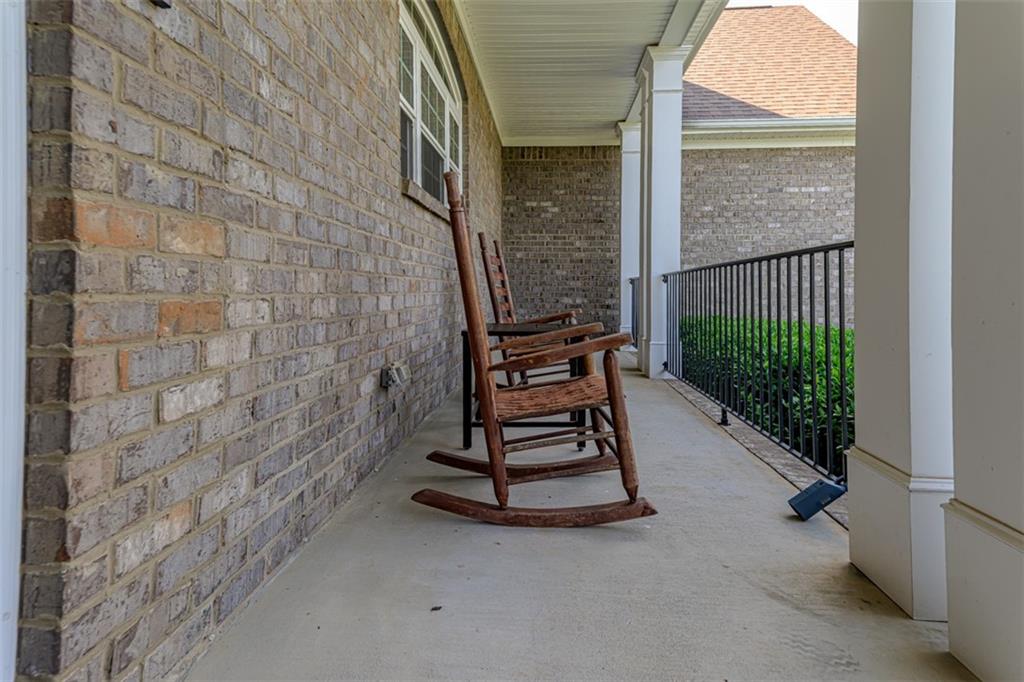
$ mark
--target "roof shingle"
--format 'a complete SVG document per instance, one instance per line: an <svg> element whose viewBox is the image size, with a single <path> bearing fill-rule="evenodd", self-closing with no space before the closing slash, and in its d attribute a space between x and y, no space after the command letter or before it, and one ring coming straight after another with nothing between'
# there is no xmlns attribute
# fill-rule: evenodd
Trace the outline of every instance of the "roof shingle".
<svg viewBox="0 0 1024 682"><path fill-rule="evenodd" d="M803 6L783 6L726 9L684 74L683 115L685 121L722 119L839 117L855 115L857 48Z"/></svg>

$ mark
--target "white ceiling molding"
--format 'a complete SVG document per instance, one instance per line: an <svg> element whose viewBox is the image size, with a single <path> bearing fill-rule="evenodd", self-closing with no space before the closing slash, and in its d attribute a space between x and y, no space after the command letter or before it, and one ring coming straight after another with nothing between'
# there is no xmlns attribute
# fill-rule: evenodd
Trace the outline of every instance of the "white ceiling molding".
<svg viewBox="0 0 1024 682"><path fill-rule="evenodd" d="M711 149L794 148L811 147L851 147L855 145L856 122L854 117L830 117L826 118L792 118L684 121L682 131L682 145L684 150Z"/></svg>
<svg viewBox="0 0 1024 682"><path fill-rule="evenodd" d="M571 146L619 146L618 130L613 128L611 139L604 133L592 135L546 136L541 135L533 136L511 137L502 140L502 146L507 147L548 147Z"/></svg>

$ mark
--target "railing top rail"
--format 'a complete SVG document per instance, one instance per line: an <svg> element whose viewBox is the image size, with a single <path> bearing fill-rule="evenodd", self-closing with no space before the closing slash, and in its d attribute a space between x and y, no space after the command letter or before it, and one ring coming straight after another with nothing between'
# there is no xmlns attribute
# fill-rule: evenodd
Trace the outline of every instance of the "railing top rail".
<svg viewBox="0 0 1024 682"><path fill-rule="evenodd" d="M854 248L854 240L836 242L800 249L758 256L713 264L694 267L662 274L663 278L670 275L687 273L731 266L736 266L759 262L775 260L837 250L842 250Z"/></svg>

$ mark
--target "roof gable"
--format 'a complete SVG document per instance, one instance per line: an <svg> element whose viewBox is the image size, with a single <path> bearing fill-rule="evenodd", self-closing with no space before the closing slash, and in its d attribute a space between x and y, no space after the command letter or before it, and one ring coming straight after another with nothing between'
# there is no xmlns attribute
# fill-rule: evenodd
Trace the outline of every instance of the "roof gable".
<svg viewBox="0 0 1024 682"><path fill-rule="evenodd" d="M728 119L850 117L855 115L857 48L803 6L782 6L726 9L684 75L683 121Z"/></svg>

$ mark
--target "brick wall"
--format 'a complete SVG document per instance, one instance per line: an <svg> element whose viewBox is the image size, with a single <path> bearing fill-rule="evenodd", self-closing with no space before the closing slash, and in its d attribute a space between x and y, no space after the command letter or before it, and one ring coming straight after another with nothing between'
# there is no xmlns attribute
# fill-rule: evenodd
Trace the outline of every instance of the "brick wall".
<svg viewBox="0 0 1024 682"><path fill-rule="evenodd" d="M681 259L683 268L700 266L854 239L854 147L818 148L723 150L686 150L683 155L682 232ZM846 323L852 325L854 318L854 253L846 253L844 280ZM823 256L817 256L815 279L816 320L823 325L825 313ZM830 318L838 322L838 254L830 256L829 288L831 297ZM810 263L804 258L804 276L809 277ZM794 288L799 267L793 262ZM805 308L811 292L808 287L804 293ZM804 315L810 318L809 306Z"/></svg>
<svg viewBox="0 0 1024 682"><path fill-rule="evenodd" d="M615 147L577 148L507 148L504 153L504 243L518 307L525 316L574 305L584 309L586 319L602 321L607 328L618 329L619 211L619 149ZM854 230L854 148L833 148L690 150L683 152L681 267L692 267L850 239ZM853 316L852 253L848 255L846 284L848 320Z"/></svg>
<svg viewBox="0 0 1024 682"><path fill-rule="evenodd" d="M789 250L854 238L854 149L850 147L830 148L689 150L683 153L682 208L682 267L691 267Z"/></svg>
<svg viewBox="0 0 1024 682"><path fill-rule="evenodd" d="M619 255L620 154L618 146L594 147L531 147L505 148L503 155L503 185L505 196L503 211L503 244L519 318L571 308L583 309L582 320L602 322L608 330L618 331L619 325L618 289Z"/></svg>
<svg viewBox="0 0 1024 682"><path fill-rule="evenodd" d="M75 679L176 677L181 674L219 626L298 549L367 474L456 386L461 316L448 225L400 192L397 87L398 4L381 1L320 3L177 0L165 11L144 0L82 0L73 4L41 0L30 4L30 317L25 540L19 662L21 674ZM474 224L499 234L501 146L449 2L441 6L466 85L467 195ZM396 394L377 388L377 370L395 359L408 361L415 381Z"/></svg>

